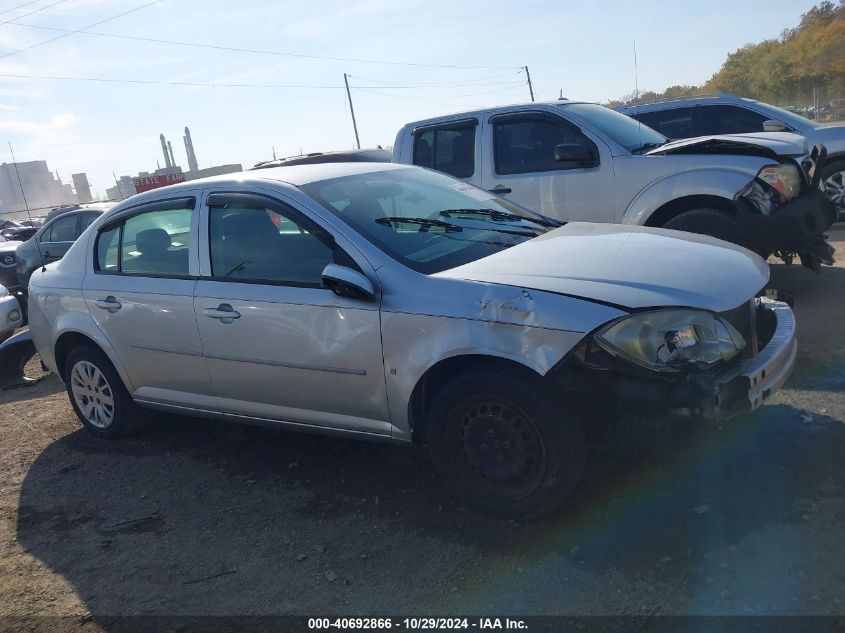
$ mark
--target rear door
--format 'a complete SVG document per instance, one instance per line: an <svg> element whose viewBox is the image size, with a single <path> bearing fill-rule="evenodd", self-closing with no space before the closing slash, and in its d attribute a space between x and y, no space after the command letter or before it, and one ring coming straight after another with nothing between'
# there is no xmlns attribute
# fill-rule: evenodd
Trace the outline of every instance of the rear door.
<svg viewBox="0 0 845 633"><path fill-rule="evenodd" d="M476 167L479 163L481 155L478 119L469 118L416 128L412 134L412 162L416 165L437 170L467 181L477 186L481 186L481 173Z"/></svg>
<svg viewBox="0 0 845 633"><path fill-rule="evenodd" d="M202 276L196 287L194 308L211 377L223 412L239 415L380 434L390 434L385 388L378 301L338 296L321 284L322 271L329 262L355 268L375 280L375 274L362 257L357 261L335 242L335 237L302 210L274 195L223 191L210 193L204 213L202 234L210 237L201 254Z"/></svg>
<svg viewBox="0 0 845 633"><path fill-rule="evenodd" d="M615 185L612 156L609 147L600 139L563 118L541 111L530 111L491 116L484 124L484 156L481 186L526 207L543 213L551 217L569 221L611 222L615 220ZM593 159L587 163L560 162L555 159L557 145L582 145Z"/></svg>
<svg viewBox="0 0 845 633"><path fill-rule="evenodd" d="M216 401L204 358L193 308L193 294L198 272L196 249L198 234L198 215L195 211L200 191L190 191L173 198L162 199L125 210L99 229L95 241L93 273L86 275L83 284L83 292L88 309L115 350L128 375L134 396L141 400L208 410L216 410Z"/></svg>

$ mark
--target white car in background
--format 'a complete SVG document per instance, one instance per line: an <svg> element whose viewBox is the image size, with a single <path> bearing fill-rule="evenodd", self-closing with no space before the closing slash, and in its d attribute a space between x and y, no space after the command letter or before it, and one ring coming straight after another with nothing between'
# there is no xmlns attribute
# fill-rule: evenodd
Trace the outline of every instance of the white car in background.
<svg viewBox="0 0 845 633"><path fill-rule="evenodd" d="M117 437L134 429L147 409L426 446L439 475L458 497L491 513L509 517L535 516L561 503L576 484L586 455L583 438L613 432L616 421L645 439L654 420L673 420L685 428L757 408L789 377L797 352L793 314L788 306L757 298L768 282L768 265L752 252L708 237L644 227L558 222L448 176L420 168L384 163L338 163L270 168L173 185L129 198L95 220L61 260L33 273L29 285L31 334L42 360L65 382L70 402L85 428L101 437Z"/></svg>
<svg viewBox="0 0 845 633"><path fill-rule="evenodd" d="M755 100L726 93L673 99L643 104L620 106L617 110L638 120L672 139L678 139L718 134L733 134L763 132L793 132L806 138L810 146L821 144L825 146L828 152L827 162L821 174L821 180L829 197L837 207L840 217L845 219L845 124L823 125L786 109Z"/></svg>
<svg viewBox="0 0 845 633"><path fill-rule="evenodd" d="M23 317L21 307L16 297L10 294L8 290L5 286L0 285L0 343L8 338L14 331L22 325Z"/></svg>

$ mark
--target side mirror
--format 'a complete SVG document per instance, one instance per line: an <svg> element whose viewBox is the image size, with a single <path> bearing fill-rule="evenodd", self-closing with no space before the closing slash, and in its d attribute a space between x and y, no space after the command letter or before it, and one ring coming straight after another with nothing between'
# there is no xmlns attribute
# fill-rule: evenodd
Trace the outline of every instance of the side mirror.
<svg viewBox="0 0 845 633"><path fill-rule="evenodd" d="M350 298L371 300L375 298L375 289L371 281L363 274L350 268L336 264L327 264L322 273L322 284L339 296Z"/></svg>
<svg viewBox="0 0 845 633"><path fill-rule="evenodd" d="M763 130L766 132L783 132L788 130L787 126L783 122L775 120L767 120L763 122Z"/></svg>
<svg viewBox="0 0 845 633"><path fill-rule="evenodd" d="M594 158L588 148L581 144L577 143L568 143L566 144L560 144L555 146L555 162L562 162L573 163L580 166L590 166L594 164Z"/></svg>

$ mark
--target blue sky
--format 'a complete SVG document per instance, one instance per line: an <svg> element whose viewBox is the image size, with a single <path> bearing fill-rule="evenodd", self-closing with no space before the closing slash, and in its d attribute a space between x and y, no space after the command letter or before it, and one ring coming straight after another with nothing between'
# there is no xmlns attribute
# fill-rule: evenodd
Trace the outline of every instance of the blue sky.
<svg viewBox="0 0 845 633"><path fill-rule="evenodd" d="M247 166L271 157L271 146L279 156L352 147L354 139L343 86L343 72L349 73L362 146L391 145L398 128L407 121L469 108L528 100L528 90L519 68L528 64L538 99L556 99L561 89L568 98L604 101L634 90L633 41L637 42L640 89L662 89L671 84L704 82L718 69L728 53L748 43L776 36L815 3L801 0L771 0L767 3L719 0L623 2L412 0L314 0L294 2L245 0L164 0L90 29L103 33L329 57L462 66L449 68L325 60L197 48L33 28L37 26L74 31L144 5L152 0L51 0L19 0L0 0L0 141L12 140L18 161L43 159L69 183L71 172L86 171L96 193L112 185L112 170L119 175L154 169L161 156L158 136L162 131L173 144L177 162L187 169L181 137L184 125L190 126L200 167L237 161ZM309 88L211 87L26 79L2 75L76 77L211 84L276 84L314 86ZM0 147L0 162L8 162L7 150Z"/></svg>

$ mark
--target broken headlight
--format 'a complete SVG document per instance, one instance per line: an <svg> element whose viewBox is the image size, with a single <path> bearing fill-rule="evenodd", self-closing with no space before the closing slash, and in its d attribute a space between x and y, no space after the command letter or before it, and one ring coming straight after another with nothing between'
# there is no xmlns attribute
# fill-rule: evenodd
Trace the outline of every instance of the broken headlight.
<svg viewBox="0 0 845 633"><path fill-rule="evenodd" d="M802 181L798 166L794 164L786 163L787 164L770 165L761 169L756 177L766 183L781 194L787 200L791 200L799 194L801 189Z"/></svg>
<svg viewBox="0 0 845 633"><path fill-rule="evenodd" d="M634 314L614 322L597 333L596 340L608 352L649 369L664 372L675 372L696 366L707 367L734 357L747 345L742 335L730 323L707 311L684 309L667 309Z"/></svg>

